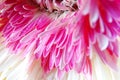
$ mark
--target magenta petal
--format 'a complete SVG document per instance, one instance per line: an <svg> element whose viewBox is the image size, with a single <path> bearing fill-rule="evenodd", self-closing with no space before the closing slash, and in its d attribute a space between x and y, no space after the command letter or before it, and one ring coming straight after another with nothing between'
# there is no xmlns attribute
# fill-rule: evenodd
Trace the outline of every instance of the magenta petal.
<svg viewBox="0 0 120 80"><path fill-rule="evenodd" d="M70 61L74 53L74 49L76 48L74 46L72 46L72 41L71 40L72 40L72 36L69 37L67 46L66 46L66 51L64 55L64 64L68 64ZM69 47L69 48L68 47ZM67 49L68 48L68 49Z"/></svg>
<svg viewBox="0 0 120 80"><path fill-rule="evenodd" d="M51 45L54 45L54 41L56 37L55 34L51 34L51 35L49 39L46 44L47 48L46 46L47 50L51 50L49 49L53 46Z"/></svg>
<svg viewBox="0 0 120 80"><path fill-rule="evenodd" d="M22 7L26 10L33 10L37 8L34 6L32 6L28 4L24 4Z"/></svg>
<svg viewBox="0 0 120 80"><path fill-rule="evenodd" d="M55 66L58 67L60 66L60 60L62 60L62 57L63 49L58 49L58 53L56 50L57 53L55 62Z"/></svg>
<svg viewBox="0 0 120 80"><path fill-rule="evenodd" d="M44 14L39 17L39 21L37 23L38 26L37 27L38 30L42 29L47 27L51 21L51 19L46 15Z"/></svg>
<svg viewBox="0 0 120 80"><path fill-rule="evenodd" d="M18 4L20 5L16 5L14 8L14 11L18 11L19 12L21 10L23 10L22 6L24 5L22 4Z"/></svg>
<svg viewBox="0 0 120 80"><path fill-rule="evenodd" d="M63 36L64 38L65 33L65 29L61 29L58 33L55 40L55 43L58 43L62 38Z"/></svg>
<svg viewBox="0 0 120 80"><path fill-rule="evenodd" d="M55 63L56 57L56 48L55 50L56 45L54 45L50 48L52 48L50 54L49 66L50 70L53 69Z"/></svg>

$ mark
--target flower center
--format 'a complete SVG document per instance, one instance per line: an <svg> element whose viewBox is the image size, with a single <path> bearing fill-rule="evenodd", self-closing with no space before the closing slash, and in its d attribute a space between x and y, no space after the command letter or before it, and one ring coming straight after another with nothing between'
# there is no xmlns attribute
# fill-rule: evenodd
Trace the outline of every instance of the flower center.
<svg viewBox="0 0 120 80"><path fill-rule="evenodd" d="M39 6L41 10L45 10L50 12L57 11L74 11L78 10L77 0L31 0L34 2L39 5Z"/></svg>

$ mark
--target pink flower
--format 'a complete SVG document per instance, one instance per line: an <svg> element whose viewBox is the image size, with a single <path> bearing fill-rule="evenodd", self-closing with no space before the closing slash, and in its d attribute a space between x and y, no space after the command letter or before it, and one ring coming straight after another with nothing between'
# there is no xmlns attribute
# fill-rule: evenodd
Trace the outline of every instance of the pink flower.
<svg viewBox="0 0 120 80"><path fill-rule="evenodd" d="M54 70L52 69L57 69L58 71L58 76L61 71L65 72L64 71L68 72L71 70L75 70L79 73L82 73L86 75L88 79L91 79L92 71L91 57L95 54L92 52L96 52L104 63L108 65L114 69L117 70L117 60L119 56L119 42L118 40L120 28L120 5L119 0L113 0L115 1L109 0L83 0L65 0L61 1L57 0L50 1L52 0L25 0L27 1L19 0L6 0L1 2L0 7L1 11L0 18L0 23L1 25L0 30L2 34L3 35L1 36L5 38L5 41L1 42L12 51L15 53L18 53L22 51L22 55L26 58L26 55L32 55L32 61L37 60L35 59L40 60L41 65L45 73Z"/></svg>

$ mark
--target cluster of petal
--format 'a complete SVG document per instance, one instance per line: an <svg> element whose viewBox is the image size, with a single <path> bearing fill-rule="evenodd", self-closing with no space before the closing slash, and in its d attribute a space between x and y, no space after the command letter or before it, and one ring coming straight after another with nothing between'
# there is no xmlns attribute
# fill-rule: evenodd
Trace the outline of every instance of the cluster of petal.
<svg viewBox="0 0 120 80"><path fill-rule="evenodd" d="M0 79L3 80L40 80L38 79L43 80L87 80L83 74L79 74L73 70L69 71L68 73L64 71L60 72L59 72L55 69L51 70L49 74L43 75L43 70L40 65L40 61L38 60L30 61L32 56L31 57L28 55L25 57L19 56L22 54L18 54L16 55L15 53L15 55L10 52L8 48L7 50L5 47L6 46L0 45ZM93 73L93 80L115 80L119 79L119 75L120 73L114 71L109 68L104 64L102 62L99 57L95 54L94 53L92 60L91 58L92 63L93 71L92 69ZM57 74L61 75L60 79L58 79L57 75L59 75ZM2 41L1 39L0 41Z"/></svg>
<svg viewBox="0 0 120 80"><path fill-rule="evenodd" d="M34 55L32 59L36 59L40 60L42 68L43 68L45 72L51 71L55 68L56 68L61 71L66 71L66 72L73 69L77 71L78 72L83 72L90 79L89 77L92 73L91 57L93 54L92 50L95 50L103 62L105 63L114 69L117 70L117 59L119 56L119 43L118 39L120 32L120 0L76 0L68 0L70 1L65 0L61 1L53 0L54 1L48 0L25 0L27 1L19 0L7 0L0 3L1 7L0 6L1 11L0 18L0 30L4 39L6 40L2 42L8 47L15 53L22 51L23 56L29 55L27 54ZM73 7L74 4L77 5L77 9ZM72 4L69 3L74 3Z"/></svg>

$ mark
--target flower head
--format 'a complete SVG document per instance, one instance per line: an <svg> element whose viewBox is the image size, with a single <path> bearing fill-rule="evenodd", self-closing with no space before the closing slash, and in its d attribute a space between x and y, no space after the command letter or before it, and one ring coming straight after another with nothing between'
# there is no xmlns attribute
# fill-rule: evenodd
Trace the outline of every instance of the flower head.
<svg viewBox="0 0 120 80"><path fill-rule="evenodd" d="M59 71L65 71L67 72L71 70L75 70L80 73L84 73L90 80L89 75L93 74L92 73L92 69L91 58L94 53L93 51L95 51L99 56L104 63L108 65L114 69L117 69L117 59L119 56L119 40L118 40L120 28L120 7L119 0L105 0L107 1L101 0L67 0L51 0L25 0L27 1L19 0L6 0L1 2L1 8L0 6L1 11L0 18L0 26L1 24L0 30L5 40L2 43L12 51L15 53L20 53L18 52L22 51L22 54L25 58L28 54L29 55L33 58L29 58L34 62L35 59L39 60L44 71L44 72L48 72L53 70L56 69Z"/></svg>

